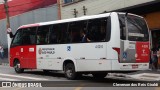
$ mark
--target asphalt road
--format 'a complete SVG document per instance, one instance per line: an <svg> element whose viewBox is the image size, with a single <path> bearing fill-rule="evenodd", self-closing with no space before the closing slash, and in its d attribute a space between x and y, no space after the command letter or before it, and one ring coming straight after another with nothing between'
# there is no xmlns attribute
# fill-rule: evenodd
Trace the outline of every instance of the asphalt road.
<svg viewBox="0 0 160 90"><path fill-rule="evenodd" d="M21 74L18 74L14 72L14 69L7 66L0 65L0 80L2 84L2 80L4 82L20 83L18 82L25 84L26 82L28 86L28 83L41 83L43 87L43 88L37 87L39 88L26 88L26 87L22 85L20 85L24 87L16 87L16 84L13 85L15 86L14 88L6 87L0 88L0 90L29 90L27 89L32 90L137 90L160 90L160 88L150 87L117 87L113 86L113 83L121 83L119 84L128 83L138 83L134 81L129 81L125 80L117 79L106 78L102 80L99 80L93 79L93 77L89 75L90 76L84 76L80 78L77 80L68 80L65 78L63 73L59 73L55 72L45 73L41 70L28 70ZM45 86L50 86L48 87L44 87ZM2 86L1 84L0 86Z"/></svg>

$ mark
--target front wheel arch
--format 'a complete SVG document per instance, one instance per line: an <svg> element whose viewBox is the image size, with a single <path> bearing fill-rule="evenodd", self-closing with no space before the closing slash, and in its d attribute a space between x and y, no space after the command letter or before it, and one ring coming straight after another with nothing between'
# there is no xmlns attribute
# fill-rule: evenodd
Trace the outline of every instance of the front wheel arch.
<svg viewBox="0 0 160 90"><path fill-rule="evenodd" d="M77 69L76 64L74 60L72 59L65 59L63 63L63 64L62 68L64 72L66 64L71 63L73 63L75 67L75 72Z"/></svg>

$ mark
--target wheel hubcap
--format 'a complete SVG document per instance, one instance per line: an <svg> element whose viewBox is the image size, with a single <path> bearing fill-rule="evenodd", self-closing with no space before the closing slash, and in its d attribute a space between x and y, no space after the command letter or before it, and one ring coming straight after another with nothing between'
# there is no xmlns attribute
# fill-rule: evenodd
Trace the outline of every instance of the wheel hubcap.
<svg viewBox="0 0 160 90"><path fill-rule="evenodd" d="M20 68L20 64L16 64L15 69L18 71Z"/></svg>
<svg viewBox="0 0 160 90"><path fill-rule="evenodd" d="M72 77L73 73L74 72L70 69L66 71L66 73L68 77Z"/></svg>

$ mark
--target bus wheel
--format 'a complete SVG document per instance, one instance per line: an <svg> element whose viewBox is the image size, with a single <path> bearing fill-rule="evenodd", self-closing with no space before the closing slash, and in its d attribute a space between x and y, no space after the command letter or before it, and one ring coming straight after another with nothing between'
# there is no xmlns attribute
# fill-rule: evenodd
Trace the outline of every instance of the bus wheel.
<svg viewBox="0 0 160 90"><path fill-rule="evenodd" d="M24 69L20 68L20 62L18 61L16 61L14 65L15 72L18 73L23 73Z"/></svg>
<svg viewBox="0 0 160 90"><path fill-rule="evenodd" d="M107 73L92 73L93 77L99 79L104 79L102 78L106 77Z"/></svg>
<svg viewBox="0 0 160 90"><path fill-rule="evenodd" d="M73 63L68 63L65 67L65 77L70 80L73 80L77 78L77 73L75 71L75 67Z"/></svg>

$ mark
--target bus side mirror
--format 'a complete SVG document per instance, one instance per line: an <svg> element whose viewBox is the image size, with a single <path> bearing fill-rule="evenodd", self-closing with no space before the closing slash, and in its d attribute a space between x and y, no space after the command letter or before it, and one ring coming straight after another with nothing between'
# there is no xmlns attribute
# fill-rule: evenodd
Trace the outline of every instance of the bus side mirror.
<svg viewBox="0 0 160 90"><path fill-rule="evenodd" d="M10 33L8 33L10 37L11 38L15 37L14 36L12 32Z"/></svg>

